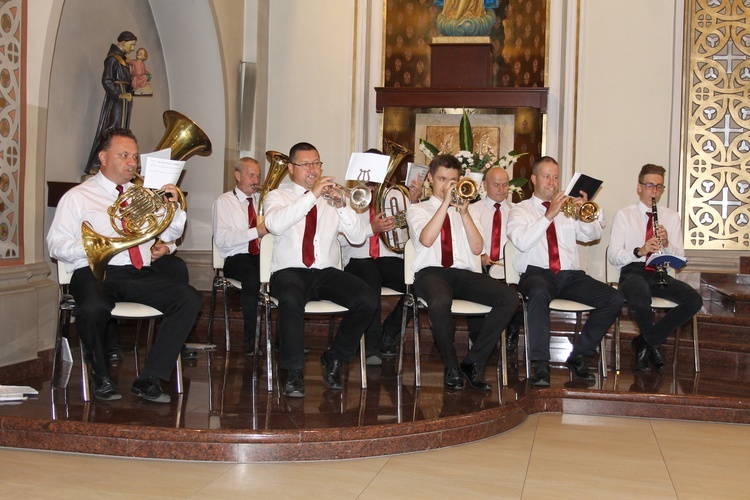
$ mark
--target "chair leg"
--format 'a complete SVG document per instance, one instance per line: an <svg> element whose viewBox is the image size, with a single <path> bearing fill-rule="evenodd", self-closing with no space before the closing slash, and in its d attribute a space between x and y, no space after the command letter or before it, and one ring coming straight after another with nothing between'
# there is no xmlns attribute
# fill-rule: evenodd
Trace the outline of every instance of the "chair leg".
<svg viewBox="0 0 750 500"><path fill-rule="evenodd" d="M361 375L361 386L362 390L367 390L366 363L366 350L364 334L360 337L360 353Z"/></svg>
<svg viewBox="0 0 750 500"><path fill-rule="evenodd" d="M619 373L621 366L621 355L620 348L621 350L620 341L620 320L618 315L615 321L614 341L615 343L614 349L615 361L615 369L616 373Z"/></svg>
<svg viewBox="0 0 750 500"><path fill-rule="evenodd" d="M675 331L675 338L673 358L673 374L677 374L677 368L679 348L679 344L681 331L681 327L678 327Z"/></svg>
<svg viewBox="0 0 750 500"><path fill-rule="evenodd" d="M693 338L694 354L694 358L695 372L698 373L700 372L700 364L699 345L698 332L697 315L694 315L692 319Z"/></svg>
<svg viewBox="0 0 750 500"><path fill-rule="evenodd" d="M502 370L502 386L507 388L508 384L508 368L507 359L506 328L501 333L500 344L500 348L499 352L498 363L503 366L498 368Z"/></svg>
<svg viewBox="0 0 750 500"><path fill-rule="evenodd" d="M415 385L420 388L421 384L421 355L420 342L419 319L419 309L417 301L415 297L413 308L414 317L413 321L414 325L413 332L414 330L414 345L415 367Z"/></svg>
<svg viewBox="0 0 750 500"><path fill-rule="evenodd" d="M608 374L608 366L606 356L607 356L606 341L606 332L603 338L602 337L600 348L600 356L601 378L607 378Z"/></svg>
<svg viewBox="0 0 750 500"><path fill-rule="evenodd" d="M222 285L224 304L224 312L225 334L225 345L227 353L229 352L231 347L230 342L230 335L229 310L227 296L227 287L226 280L222 280Z"/></svg>
<svg viewBox="0 0 750 500"><path fill-rule="evenodd" d="M153 342L153 337L155 325L155 318L149 319L147 338L146 349L146 356L148 356L151 346ZM140 319L139 322L140 324Z"/></svg>
<svg viewBox="0 0 750 500"><path fill-rule="evenodd" d="M265 314L266 340L267 381L267 391L271 393L273 385L272 361L273 357L272 340L271 339L272 335L270 317L270 303L266 303Z"/></svg>
<svg viewBox="0 0 750 500"><path fill-rule="evenodd" d="M399 344L399 353L398 360L397 377L400 385L403 373L403 359L405 343L406 329L408 314L408 308L412 308L413 296L407 292L404 304L402 315L402 320Z"/></svg>
<svg viewBox="0 0 750 500"><path fill-rule="evenodd" d="M82 341L80 341L81 364L82 378L82 396L85 403L91 401L91 395L89 379L88 365L85 352L85 349Z"/></svg>
<svg viewBox="0 0 750 500"><path fill-rule="evenodd" d="M524 358L526 374L526 378L529 379L531 378L531 371L530 348L530 344L529 340L530 334L528 327L528 313L525 301L523 305L524 327Z"/></svg>
<svg viewBox="0 0 750 500"><path fill-rule="evenodd" d="M260 354L259 350L261 329L262 314L265 300L263 293L259 297L258 301L256 317L256 328L254 341L253 362L253 384L255 384L257 380L257 366L258 358Z"/></svg>
<svg viewBox="0 0 750 500"><path fill-rule="evenodd" d="M183 378L182 363L181 354L178 355L176 362L176 391L179 395L184 393L184 383Z"/></svg>
<svg viewBox="0 0 750 500"><path fill-rule="evenodd" d="M214 318L217 289L218 284L217 281L219 278L217 275L213 280L211 292L209 313L208 322L208 328L207 339L208 343L213 343L213 336Z"/></svg>

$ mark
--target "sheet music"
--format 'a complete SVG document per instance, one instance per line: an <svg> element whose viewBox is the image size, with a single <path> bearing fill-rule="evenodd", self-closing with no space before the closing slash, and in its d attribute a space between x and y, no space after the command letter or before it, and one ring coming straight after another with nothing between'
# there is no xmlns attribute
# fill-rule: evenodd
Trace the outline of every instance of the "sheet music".
<svg viewBox="0 0 750 500"><path fill-rule="evenodd" d="M151 158L171 159L171 148L167 148L162 150L156 151L149 153L144 153L140 155L140 162L141 168L140 175L145 177L149 157Z"/></svg>
<svg viewBox="0 0 750 500"><path fill-rule="evenodd" d="M172 184L176 185L186 162L182 161L160 158L149 157L147 160L147 167L143 185L145 188L158 189L167 184Z"/></svg>
<svg viewBox="0 0 750 500"><path fill-rule="evenodd" d="M385 178L390 158L389 156L382 155L375 153L352 153L345 177L345 180L358 180L362 170L368 173L370 182L378 183L382 183ZM368 182L367 177L363 181Z"/></svg>

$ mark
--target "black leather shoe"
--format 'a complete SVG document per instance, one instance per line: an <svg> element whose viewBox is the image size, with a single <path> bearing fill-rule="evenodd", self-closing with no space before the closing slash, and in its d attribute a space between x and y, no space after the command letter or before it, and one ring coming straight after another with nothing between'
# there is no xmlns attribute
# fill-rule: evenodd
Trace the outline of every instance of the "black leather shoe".
<svg viewBox="0 0 750 500"><path fill-rule="evenodd" d="M285 384L283 393L285 397L299 398L304 397L304 378L302 372L298 370L289 370L287 380Z"/></svg>
<svg viewBox="0 0 750 500"><path fill-rule="evenodd" d="M164 393L157 378L152 376L140 375L134 382L131 388L131 393L148 401L159 403L168 403L172 400L169 395Z"/></svg>
<svg viewBox="0 0 750 500"><path fill-rule="evenodd" d="M193 349L189 349L185 347L183 347L181 353L182 359L183 361L197 359L198 355L197 351Z"/></svg>
<svg viewBox="0 0 750 500"><path fill-rule="evenodd" d="M122 397L113 381L109 377L92 374L92 378L94 383L94 395L96 399L104 401L112 401L121 399Z"/></svg>
<svg viewBox="0 0 750 500"><path fill-rule="evenodd" d="M579 354L575 355L572 353L566 361L566 366L574 372L576 376L582 380L591 381L595 380L595 376L590 373L589 368L586 361L584 356Z"/></svg>
<svg viewBox="0 0 750 500"><path fill-rule="evenodd" d="M519 327L514 325L508 325L506 332L506 348L508 353L518 353Z"/></svg>
<svg viewBox="0 0 750 500"><path fill-rule="evenodd" d="M469 384L472 388L484 391L492 391L492 386L486 380L484 376L485 367L476 363L472 364L466 364L462 362L459 366L460 371L468 381Z"/></svg>
<svg viewBox="0 0 750 500"><path fill-rule="evenodd" d="M384 335L382 341L382 345L380 349L380 356L383 358L392 358L396 356L398 352L398 344L399 336Z"/></svg>
<svg viewBox="0 0 750 500"><path fill-rule="evenodd" d="M464 385L462 375L458 367L453 367L449 368L446 368L444 372L444 387L449 389L458 390L463 389Z"/></svg>
<svg viewBox="0 0 750 500"><path fill-rule="evenodd" d="M664 355L660 349L661 348L657 348L649 346L648 353L648 358L657 370L661 370L665 364L665 360Z"/></svg>
<svg viewBox="0 0 750 500"><path fill-rule="evenodd" d="M341 361L331 358L330 351L326 351L320 358L321 364L325 370L323 377L323 384L330 389L339 390L343 388L342 379L342 372Z"/></svg>
<svg viewBox="0 0 750 500"><path fill-rule="evenodd" d="M648 360L649 358L650 346L645 341L641 335L639 335L632 340L631 344L634 354L634 364L636 369L640 371L650 371Z"/></svg>
<svg viewBox="0 0 750 500"><path fill-rule="evenodd" d="M108 350L106 356L107 354L107 360L111 362L118 362L122 360L123 358L123 354L122 350L118 347L116 347L116 348Z"/></svg>
<svg viewBox="0 0 750 500"><path fill-rule="evenodd" d="M549 366L548 362L536 362L533 375L531 379L531 385L537 387L550 387L550 377Z"/></svg>

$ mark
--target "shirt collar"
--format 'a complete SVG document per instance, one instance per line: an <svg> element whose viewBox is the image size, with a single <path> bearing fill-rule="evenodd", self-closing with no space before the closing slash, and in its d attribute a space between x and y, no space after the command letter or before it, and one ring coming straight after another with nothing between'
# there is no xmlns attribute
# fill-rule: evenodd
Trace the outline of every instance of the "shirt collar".
<svg viewBox="0 0 750 500"><path fill-rule="evenodd" d="M652 211L652 207L650 206L646 206L640 199L637 203L638 211L643 215L644 215Z"/></svg>
<svg viewBox="0 0 750 500"><path fill-rule="evenodd" d="M235 187L233 190L235 196L240 202L241 203L247 203L247 199L249 198L253 198L256 203L258 198L258 193L254 193L253 195L248 196L240 190Z"/></svg>
<svg viewBox="0 0 750 500"><path fill-rule="evenodd" d="M92 179L107 192L112 193L117 193L117 189L116 189L118 185L109 179L100 171ZM123 190L125 191L133 184L129 182L123 185Z"/></svg>

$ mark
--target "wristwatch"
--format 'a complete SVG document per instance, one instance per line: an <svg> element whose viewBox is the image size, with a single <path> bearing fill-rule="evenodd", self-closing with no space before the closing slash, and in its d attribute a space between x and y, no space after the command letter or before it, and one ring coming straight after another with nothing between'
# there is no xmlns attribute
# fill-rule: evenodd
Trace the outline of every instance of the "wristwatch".
<svg viewBox="0 0 750 500"><path fill-rule="evenodd" d="M640 258L641 256L639 255L640 247L635 247L633 251L633 253L636 258Z"/></svg>

